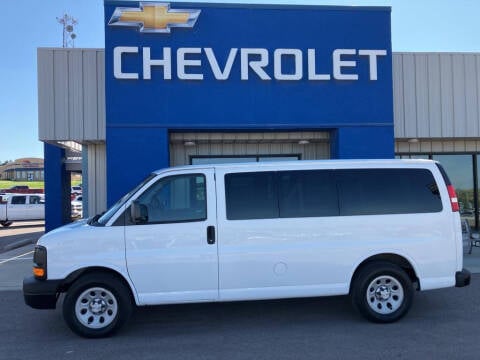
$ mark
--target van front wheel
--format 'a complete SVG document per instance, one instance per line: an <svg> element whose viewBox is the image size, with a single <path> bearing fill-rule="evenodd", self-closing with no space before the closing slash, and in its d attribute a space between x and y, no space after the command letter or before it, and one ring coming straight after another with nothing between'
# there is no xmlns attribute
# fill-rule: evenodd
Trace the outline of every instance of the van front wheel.
<svg viewBox="0 0 480 360"><path fill-rule="evenodd" d="M385 262L377 262L366 265L356 276L352 285L351 296L353 304L364 317L371 321L381 323L387 323L396 321L405 315L411 307L413 296L413 284L409 277L403 269L397 265Z"/></svg>
<svg viewBox="0 0 480 360"><path fill-rule="evenodd" d="M116 276L104 273L97 274L93 273L82 277L74 283L68 291L64 300L63 307L63 312L64 318L68 326L76 333L81 336L89 338L96 338L108 336L112 334L117 330L127 321L131 314L133 306L129 290Z"/></svg>

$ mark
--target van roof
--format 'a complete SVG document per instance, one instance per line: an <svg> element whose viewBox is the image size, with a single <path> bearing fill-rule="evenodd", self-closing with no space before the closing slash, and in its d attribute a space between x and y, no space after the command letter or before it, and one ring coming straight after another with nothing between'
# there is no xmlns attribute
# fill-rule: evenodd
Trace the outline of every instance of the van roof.
<svg viewBox="0 0 480 360"><path fill-rule="evenodd" d="M346 160L331 159L327 160L304 160L261 162L230 163L214 164L190 165L186 165L164 168L154 171L154 173L158 174L167 170L185 170L213 168L220 169L229 168L227 169L249 168L253 168L257 169L262 168L274 168L280 166L297 166L301 167L318 166L338 167L340 168L351 165L356 166L360 164L366 166L378 166L382 167L395 166L418 165L429 165L437 162L438 161L423 159L352 159Z"/></svg>

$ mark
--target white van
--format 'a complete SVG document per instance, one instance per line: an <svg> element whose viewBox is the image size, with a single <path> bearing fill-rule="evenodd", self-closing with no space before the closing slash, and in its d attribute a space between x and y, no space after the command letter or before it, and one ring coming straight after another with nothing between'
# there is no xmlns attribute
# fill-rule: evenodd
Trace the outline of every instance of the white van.
<svg viewBox="0 0 480 360"><path fill-rule="evenodd" d="M367 319L377 322L392 322L405 315L411 305L414 291L469 285L470 273L462 267L462 238L458 202L453 187L439 163L426 160L373 160L351 161L330 160L193 166L164 169L152 174L101 216L68 225L46 234L38 241L34 255L34 277L25 278L23 290L26 303L35 308L54 308L59 294L65 292L63 311L66 322L75 333L88 337L99 337L111 334L127 320L134 306L181 303L309 297L350 294L354 305Z"/></svg>

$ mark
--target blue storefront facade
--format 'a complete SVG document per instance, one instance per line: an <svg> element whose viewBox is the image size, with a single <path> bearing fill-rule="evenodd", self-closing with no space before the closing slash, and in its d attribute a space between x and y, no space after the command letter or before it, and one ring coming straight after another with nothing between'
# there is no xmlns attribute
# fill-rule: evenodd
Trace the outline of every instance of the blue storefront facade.
<svg viewBox="0 0 480 360"><path fill-rule="evenodd" d="M392 69L390 8L309 6L239 5L191 3L160 3L106 1L105 5L105 103L106 127L107 205L111 204L154 169L170 166L169 137L174 132L327 131L330 135L330 157L339 159L356 158L394 158Z"/></svg>
<svg viewBox="0 0 480 360"><path fill-rule="evenodd" d="M80 146L81 168L84 181L84 216L91 216L105 210L152 171L160 168L193 162L171 161L192 154L191 144L196 145L198 158L205 164L210 156L241 160L243 155L254 156L258 162L273 154L281 158L311 159L394 158L395 152L390 7L357 7L188 3L166 3L105 0L105 49L39 49L39 118L40 138L45 144L46 231L70 222L70 174L72 170L68 159L68 141L73 140ZM253 138L276 138L271 144L258 143L255 151L249 148ZM310 142L310 156L302 156L299 146ZM219 139L223 137L223 144L209 143L205 139ZM284 139L289 139L288 150ZM239 145L240 138L247 141Z"/></svg>

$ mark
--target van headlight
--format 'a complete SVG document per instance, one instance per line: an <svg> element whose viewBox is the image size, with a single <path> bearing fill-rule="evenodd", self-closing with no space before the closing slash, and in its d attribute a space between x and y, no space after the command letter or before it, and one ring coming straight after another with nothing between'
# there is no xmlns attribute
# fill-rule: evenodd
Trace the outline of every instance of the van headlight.
<svg viewBox="0 0 480 360"><path fill-rule="evenodd" d="M33 261L34 262L33 269L33 275L38 279L43 280L47 278L47 250L44 246L38 245L36 245L34 250Z"/></svg>

